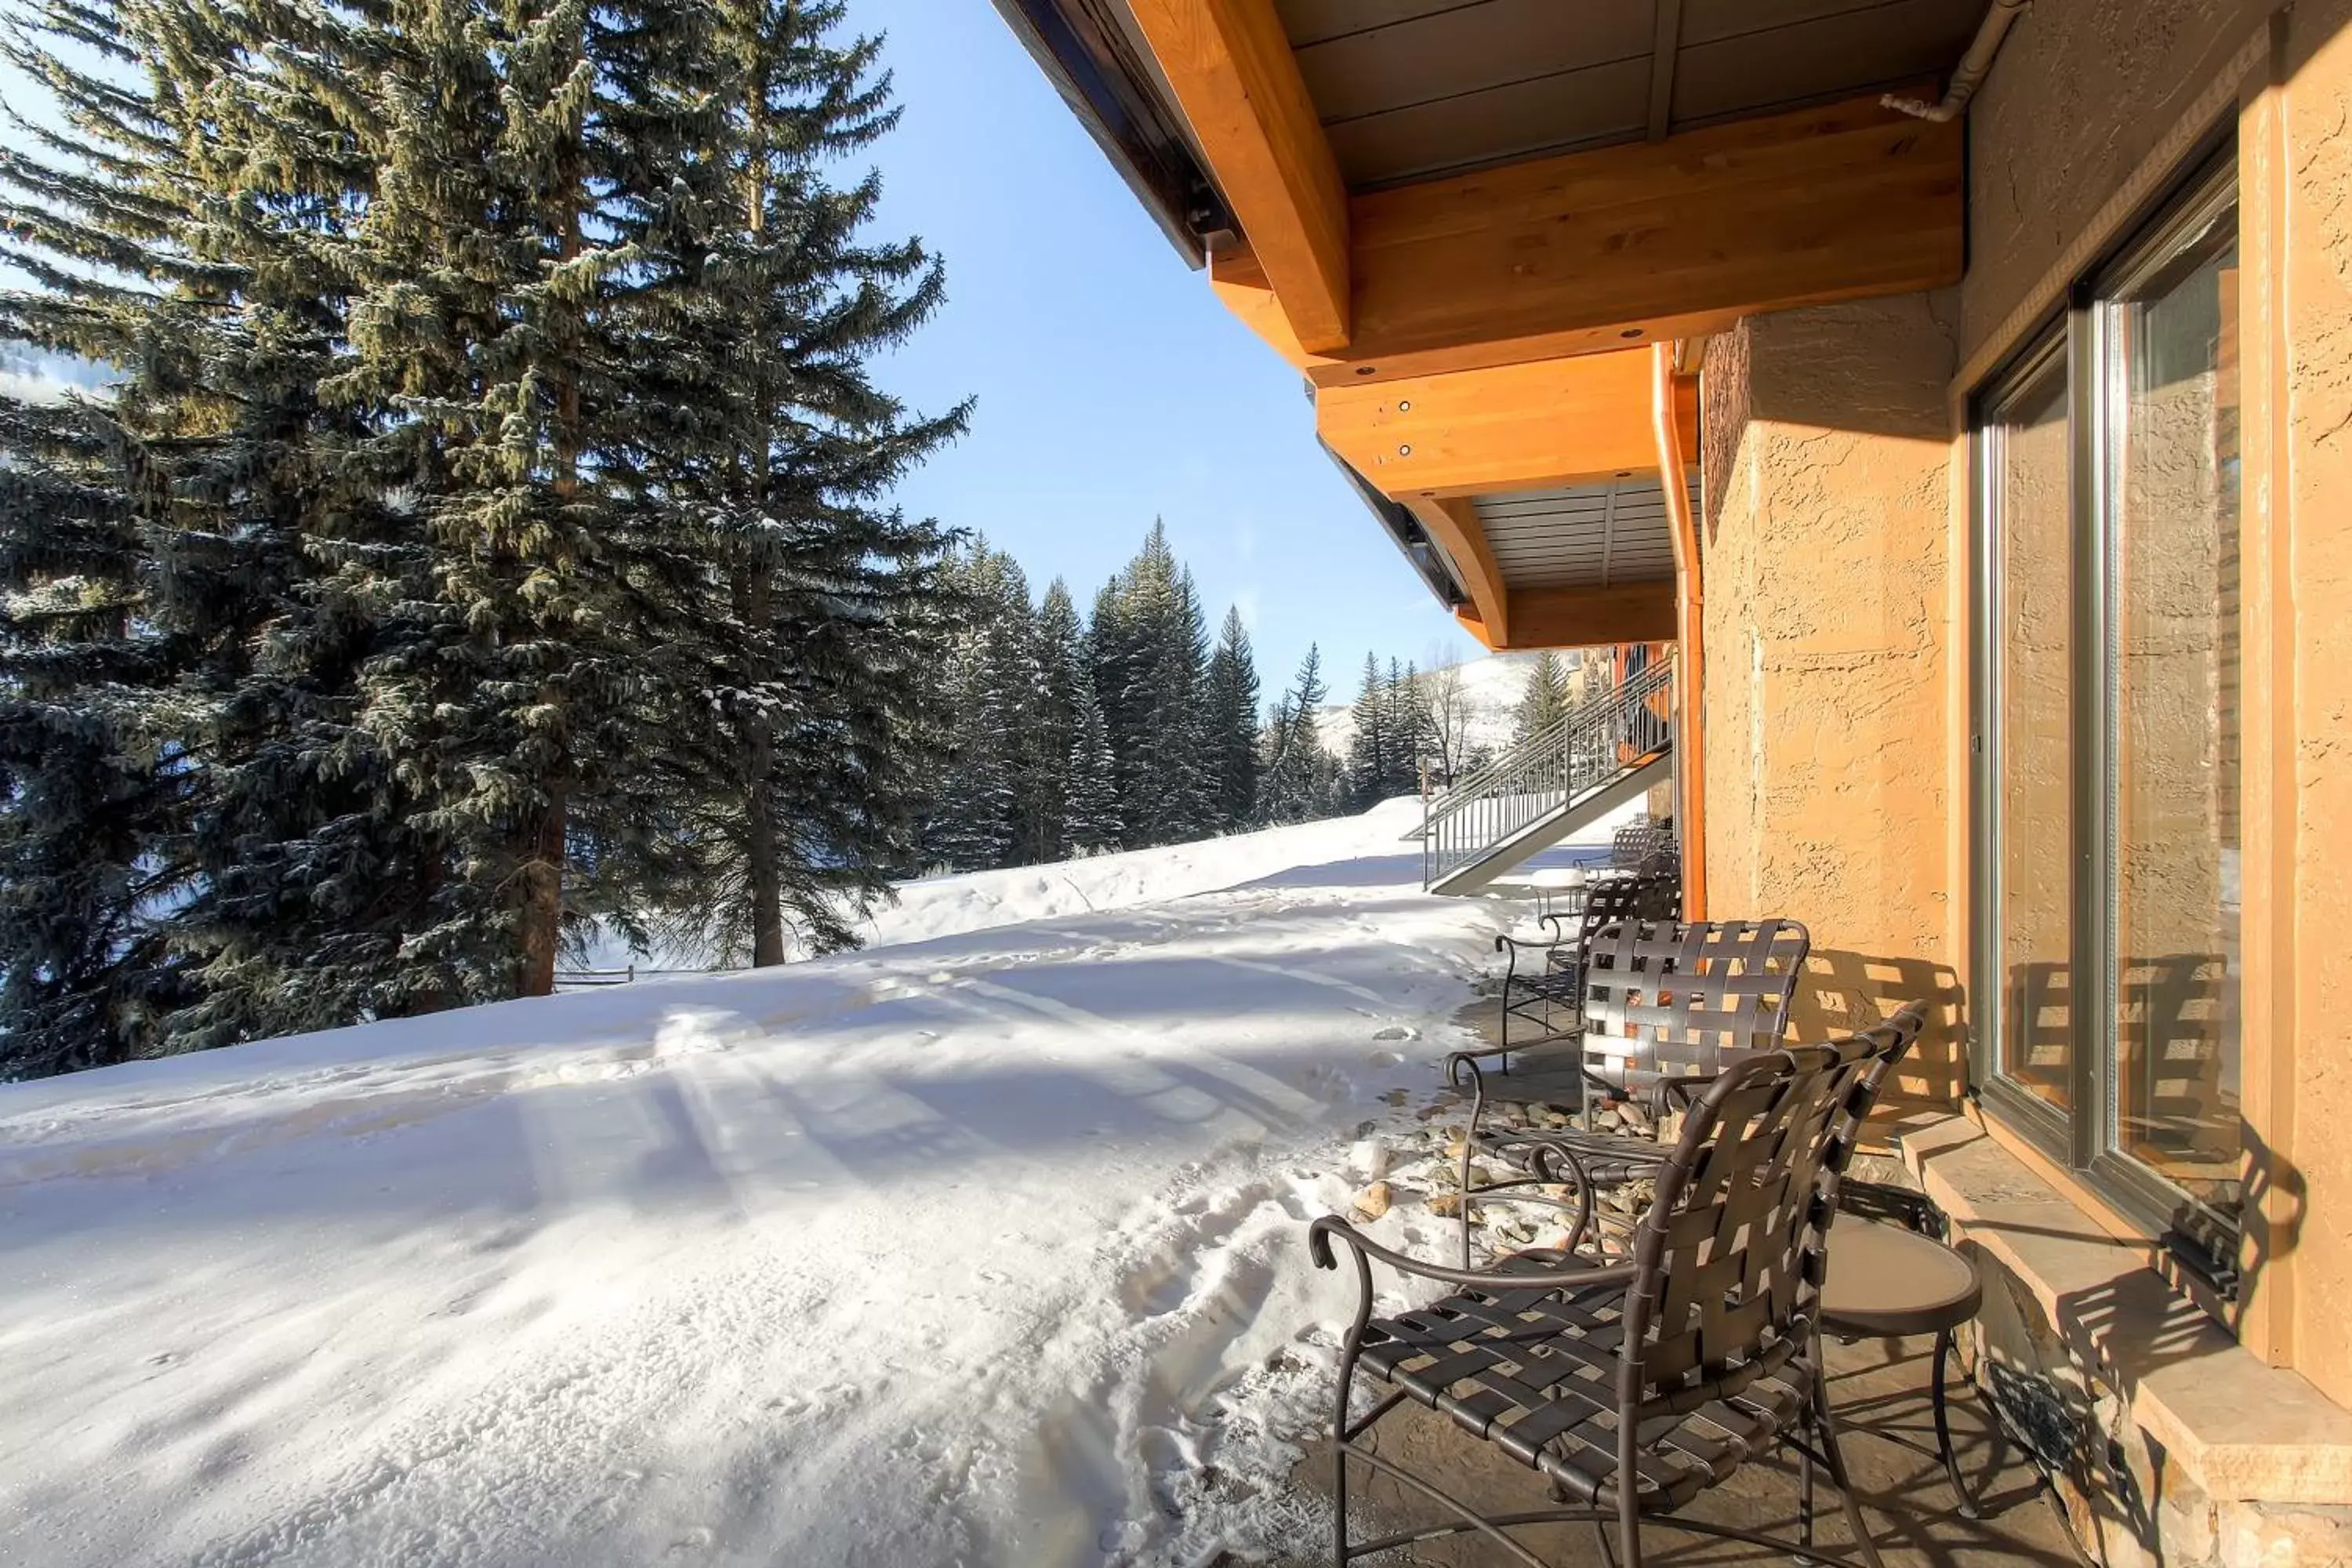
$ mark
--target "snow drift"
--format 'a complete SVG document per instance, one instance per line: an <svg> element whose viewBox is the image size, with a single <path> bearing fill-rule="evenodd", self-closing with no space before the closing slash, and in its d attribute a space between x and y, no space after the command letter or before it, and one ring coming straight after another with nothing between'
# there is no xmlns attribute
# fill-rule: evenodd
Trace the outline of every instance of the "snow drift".
<svg viewBox="0 0 2352 1568"><path fill-rule="evenodd" d="M907 905L898 945L779 970L615 987L0 1088L0 1563L53 1568L139 1564L1066 1564L1243 1559L1320 1523L1286 1484L1297 1437L1319 1420L1346 1286L1307 1267L1303 1222L1347 1202L1435 1087L1435 1068L1503 908L1421 894L1412 802L1355 818L996 878ZM1410 1242L1416 1221L1400 1209L1383 1233Z"/></svg>

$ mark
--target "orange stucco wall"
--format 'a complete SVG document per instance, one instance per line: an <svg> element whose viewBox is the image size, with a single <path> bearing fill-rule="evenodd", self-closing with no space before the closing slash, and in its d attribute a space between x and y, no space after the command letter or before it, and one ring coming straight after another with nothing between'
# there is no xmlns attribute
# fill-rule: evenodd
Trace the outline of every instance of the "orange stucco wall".
<svg viewBox="0 0 2352 1568"><path fill-rule="evenodd" d="M1702 544L1706 589L1707 866L1712 916L1790 915L1808 922L1815 945L1814 1029L1889 1003L1930 996L1942 1016L1918 1085L1954 1092L1956 984L1948 945L1947 683L1949 669L1947 384L1952 372L1954 299L1943 292L1755 317L1710 344L1702 376L1702 444L1708 469Z"/></svg>
<svg viewBox="0 0 2352 1568"><path fill-rule="evenodd" d="M1966 766L1966 486L1954 471L1966 397L2217 133L2237 133L2241 193L2245 719L2241 799L2245 858L2245 1115L2262 1213L2251 1225L2247 1344L2352 1407L2352 0L2037 0L2019 23L1970 114L1970 271L1958 289L1755 318L1708 343L1703 384L1709 880L1715 914L1792 913L1813 927L1825 1016L1932 991L1955 1009L1964 953Z"/></svg>
<svg viewBox="0 0 2352 1568"><path fill-rule="evenodd" d="M2249 557L2268 565L2263 595L2249 605L2250 657L2264 659L2265 715L2248 733L2250 754L2273 772L2249 801L2249 843L2265 863L2248 878L2248 905L2263 904L2275 929L2272 951L2248 972L2255 1008L2270 1007L2264 1047L2277 1069L2260 1102L2250 1093L2249 1118L2265 1150L2280 1151L2267 1193L2274 1230L2263 1244L2288 1273L2278 1340L2284 1359L2340 1404L2352 1406L2352 0L2304 0L2278 26L2263 86L2248 94L2241 126L2242 231L2252 298L2248 320Z"/></svg>

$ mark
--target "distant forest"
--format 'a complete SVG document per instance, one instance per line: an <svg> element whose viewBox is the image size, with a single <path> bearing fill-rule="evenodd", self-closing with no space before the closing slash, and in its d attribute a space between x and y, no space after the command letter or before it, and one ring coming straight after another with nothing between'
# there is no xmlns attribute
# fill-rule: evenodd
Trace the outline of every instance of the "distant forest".
<svg viewBox="0 0 2352 1568"><path fill-rule="evenodd" d="M953 556L946 574L960 614L930 709L942 719L940 783L923 831L924 864L938 870L982 869L1177 842L1255 826L1299 822L1353 810L1420 787L1422 766L1434 755L1418 671L1367 658L1352 744L1344 758L1327 750L1318 729L1328 689L1314 647L1288 687L1263 711L1254 652L1239 612L1228 608L1213 645L1192 574L1172 554L1163 527L1155 522L1133 561L1101 587L1083 619L1066 584L1056 579L1035 603L1019 563L981 542Z"/></svg>

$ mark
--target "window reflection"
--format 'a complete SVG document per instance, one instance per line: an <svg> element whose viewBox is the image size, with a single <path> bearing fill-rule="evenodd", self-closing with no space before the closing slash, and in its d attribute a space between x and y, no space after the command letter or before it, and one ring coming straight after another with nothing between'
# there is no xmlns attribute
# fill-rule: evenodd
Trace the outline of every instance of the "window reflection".
<svg viewBox="0 0 2352 1568"><path fill-rule="evenodd" d="M1999 750L1997 942L2004 992L1999 1030L2000 1072L2021 1088L2062 1109L2071 1102L2072 1032L2068 1005L2070 828L2072 763L2070 728L2072 589L2067 376L2062 353L1993 408L1992 486L1999 615L1997 745Z"/></svg>
<svg viewBox="0 0 2352 1568"><path fill-rule="evenodd" d="M2226 1214L2237 1205L2239 1154L2240 811L2239 486L2235 209L2224 204L2185 223L2105 309L2109 351L2107 441L2115 617L2113 727L2116 795L2112 923L2116 1013L2110 1144Z"/></svg>

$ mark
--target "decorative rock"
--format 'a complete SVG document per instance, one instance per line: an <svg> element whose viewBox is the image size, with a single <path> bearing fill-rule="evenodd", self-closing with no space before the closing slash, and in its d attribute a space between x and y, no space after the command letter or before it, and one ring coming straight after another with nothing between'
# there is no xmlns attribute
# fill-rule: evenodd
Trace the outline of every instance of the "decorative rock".
<svg viewBox="0 0 2352 1568"><path fill-rule="evenodd" d="M1433 1194L1428 1200L1426 1206L1429 1213L1434 1216L1444 1218L1458 1217L1462 1211L1462 1198L1458 1193L1448 1192Z"/></svg>
<svg viewBox="0 0 2352 1568"><path fill-rule="evenodd" d="M1366 1222L1376 1222L1388 1212L1391 1205L1391 1194L1389 1184L1384 1180L1374 1182L1356 1196L1353 1206L1355 1214Z"/></svg>

